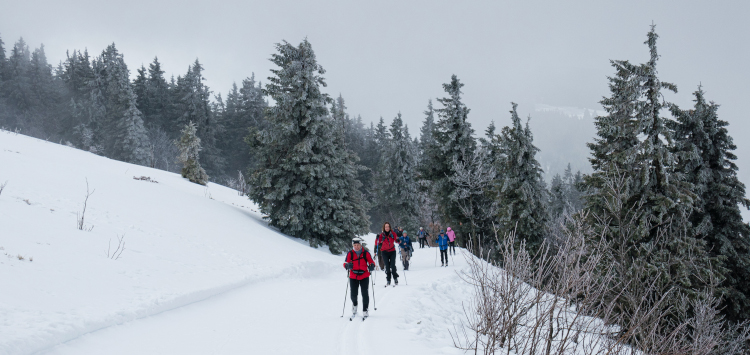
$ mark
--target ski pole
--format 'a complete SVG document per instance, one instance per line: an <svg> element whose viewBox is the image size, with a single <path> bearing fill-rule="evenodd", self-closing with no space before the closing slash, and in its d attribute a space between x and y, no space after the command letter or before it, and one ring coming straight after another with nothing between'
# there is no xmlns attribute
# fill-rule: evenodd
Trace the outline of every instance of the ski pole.
<svg viewBox="0 0 750 355"><path fill-rule="evenodd" d="M439 248L434 249L436 250L435 264L435 268L436 266L437 257L438 253L437 255L438 249Z"/></svg>
<svg viewBox="0 0 750 355"><path fill-rule="evenodd" d="M347 273L347 285L345 293L344 304L342 308L342 313L341 317L345 316L344 315L346 302L346 298L348 294L349 285L348 274L348 270Z"/></svg>
<svg viewBox="0 0 750 355"><path fill-rule="evenodd" d="M375 295L375 276L376 274L374 270L373 272L373 288L372 286L373 300L374 310L377 310Z"/></svg>

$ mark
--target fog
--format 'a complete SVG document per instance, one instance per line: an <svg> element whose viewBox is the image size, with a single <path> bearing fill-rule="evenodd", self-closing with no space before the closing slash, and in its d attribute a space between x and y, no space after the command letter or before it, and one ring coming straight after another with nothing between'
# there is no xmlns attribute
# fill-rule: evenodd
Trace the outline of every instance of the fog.
<svg viewBox="0 0 750 355"><path fill-rule="evenodd" d="M286 40L295 44L307 36L326 72L328 94L345 97L349 114L361 114L366 123L383 117L388 121L400 111L413 134L417 134L428 99L443 96L442 86L454 73L465 83L464 95L474 129L481 134L492 119L499 128L509 123L510 101L518 102L520 114L530 115L538 146L547 151L570 146L581 147L585 143L578 128L543 131L560 125L548 124L547 117L566 118L560 115L544 115L535 111L535 106L601 109L597 103L607 92L607 75L612 75L609 59L628 59L639 63L647 60L646 34L652 22L658 25L661 79L677 84L680 93L666 98L682 106L690 105L696 85L703 84L708 99L721 104L720 118L730 122L729 130L738 147L740 178L747 185L750 181L750 143L744 137L750 130L745 106L750 95L750 45L750 1L638 1L616 2L590 1L565 2L555 1L387 1L365 2L343 1L182 1L144 0L109 2L88 0L70 1L4 0L0 1L0 34L8 49L22 35L32 48L43 43L51 64L64 59L66 50L87 48L92 55L98 55L105 46L114 41L134 74L136 68L158 56L168 75L182 75L197 57L205 67L205 76L214 93L226 93L232 84L254 73L263 81L269 76L274 43ZM543 159L561 159L543 152ZM568 159L585 163L585 156ZM576 132L568 137L549 137Z"/></svg>

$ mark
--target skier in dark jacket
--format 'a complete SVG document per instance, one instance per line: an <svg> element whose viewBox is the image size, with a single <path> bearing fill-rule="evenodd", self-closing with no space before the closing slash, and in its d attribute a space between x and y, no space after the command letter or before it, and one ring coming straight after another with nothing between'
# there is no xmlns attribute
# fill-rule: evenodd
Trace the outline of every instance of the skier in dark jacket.
<svg viewBox="0 0 750 355"><path fill-rule="evenodd" d="M423 227L420 227L420 229L417 233L418 240L419 242L420 248L424 248L424 247L426 243L429 248L429 245L426 240L426 239L429 235L430 234L426 231L425 231Z"/></svg>
<svg viewBox="0 0 750 355"><path fill-rule="evenodd" d="M360 288L362 292L363 314L364 317L368 317L368 312L369 298L368 289L370 272L374 271L375 264L369 252L362 247L360 238L354 238L352 241L353 249L347 255L345 261L344 266L349 272L351 296L353 305L352 310L352 317L356 316L358 301L358 291Z"/></svg>
<svg viewBox="0 0 750 355"><path fill-rule="evenodd" d="M413 248L412 243L408 235L407 231L403 231L402 237L399 237L399 245L403 267L406 272L409 268L409 262Z"/></svg>
<svg viewBox="0 0 750 355"><path fill-rule="evenodd" d="M441 266L448 266L448 254L447 252L449 244L449 239L444 230L441 230L439 235L436 238L436 242L440 250Z"/></svg>
<svg viewBox="0 0 750 355"><path fill-rule="evenodd" d="M398 238L402 237L403 233L403 227L398 227L395 229L396 235Z"/></svg>
<svg viewBox="0 0 750 355"><path fill-rule="evenodd" d="M384 269L386 273L387 284L386 286L390 285L392 275L396 286L398 283L398 274L395 259L396 261L396 244L399 242L395 232L391 228L390 223L385 222L383 226L382 233L377 237L375 242L379 250L384 261Z"/></svg>

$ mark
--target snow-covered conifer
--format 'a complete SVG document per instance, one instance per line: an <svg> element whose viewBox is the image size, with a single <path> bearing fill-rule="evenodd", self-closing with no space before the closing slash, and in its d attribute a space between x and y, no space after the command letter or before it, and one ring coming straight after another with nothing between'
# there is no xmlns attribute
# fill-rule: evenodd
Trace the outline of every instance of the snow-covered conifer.
<svg viewBox="0 0 750 355"><path fill-rule="evenodd" d="M204 83L205 78L202 76L203 68L202 64L196 59L183 77L178 77L176 86L173 90L173 100L175 104L175 124L181 127L192 121L196 126L198 136L201 138L203 149L201 156L201 163L211 175L215 176L223 174L226 163L216 142L218 135L223 132L223 128L216 115L212 112L210 99L211 91Z"/></svg>
<svg viewBox="0 0 750 355"><path fill-rule="evenodd" d="M410 137L407 127L403 125L402 114L398 113L391 124L389 133L390 139L384 143L380 162L375 173L375 188L377 206L382 218L388 220L395 226L402 226L406 228L416 228L418 223L419 207L419 202L417 174L417 149Z"/></svg>
<svg viewBox="0 0 750 355"><path fill-rule="evenodd" d="M698 297L699 292L717 275L713 269L718 260L705 252L705 241L694 235L688 216L692 214L696 195L691 190L692 186L678 169L678 155L674 153L673 136L669 118L662 116L669 104L664 101L662 90L677 91L675 85L660 80L656 67L659 58L656 46L657 35L653 26L645 42L651 55L646 63L635 65L627 61L611 61L618 75L610 80L610 96L601 102L608 115L595 118L599 139L591 145L594 173L586 178L587 188L586 205L591 210L594 227L602 237L621 248L611 263L623 265L617 276L623 280L633 277L641 282L651 283L656 278L668 281L675 291L666 302L678 306L681 297ZM627 302L620 305L626 313L638 306ZM659 251L645 253L648 249ZM621 206L613 209L613 203ZM618 191L616 197L611 191Z"/></svg>
<svg viewBox="0 0 750 355"><path fill-rule="evenodd" d="M525 127L521 124L521 120L517 113L517 104L513 103L511 113L512 125L504 127L500 135L496 137L499 151L503 158L497 161L498 167L498 178L495 190L497 195L498 215L498 235L503 236L515 231L519 240L526 240L526 245L532 252L538 249L543 241L548 216L547 211L547 190L542 176L543 172L535 156L539 149L533 145L533 137L528 122Z"/></svg>
<svg viewBox="0 0 750 355"><path fill-rule="evenodd" d="M273 54L271 61L279 68L273 69L264 93L272 98L277 105L266 110L267 128L258 132L250 141L258 162L250 177L250 197L259 204L261 211L266 214L270 224L279 228L282 232L309 241L314 247L326 243L335 254L341 252L348 246L352 236L365 233L369 224L357 176L356 155L338 143L334 124L328 114L327 104L332 100L319 89L326 84L322 76L325 71L317 62L312 47L305 39L298 47L285 42L276 45L278 52Z"/></svg>
<svg viewBox="0 0 750 355"><path fill-rule="evenodd" d="M562 215L566 212L570 214L576 213L583 208L582 193L582 176L580 171L573 175L570 163L566 167L563 177L556 173L551 182L550 189L550 200L549 211L552 218L556 218Z"/></svg>
<svg viewBox="0 0 750 355"><path fill-rule="evenodd" d="M740 211L740 205L750 209L750 200L746 199L745 187L737 177L738 168L734 162L736 158L733 152L736 148L727 128L728 122L719 119L717 113L719 105L706 101L701 87L695 93L695 106L689 110L682 110L675 106L671 107L676 120L670 124L674 127L675 150L680 157L679 169L685 176L686 181L692 184L694 192L697 196L695 209L690 216L693 234L706 242L705 249L710 256L717 257L719 262L715 269L722 275L723 312L730 321L740 321L750 318L750 287L746 281L750 272L750 226L743 221Z"/></svg>
<svg viewBox="0 0 750 355"><path fill-rule="evenodd" d="M433 137L437 149L428 149L422 166L425 177L435 185L436 198L445 222L451 223L456 222L466 222L462 217L459 206L449 198L456 188L450 182L449 177L454 174L453 167L454 162L463 163L470 161L476 147L476 142L472 136L474 131L467 119L469 110L461 100L461 89L464 85L459 80L456 75L453 75L450 82L442 85L448 97L437 99L444 107L436 110L440 120L434 124Z"/></svg>
<svg viewBox="0 0 750 355"><path fill-rule="evenodd" d="M206 185L209 177L201 166L199 154L201 150L201 140L197 135L197 128L193 122L188 122L181 132L181 137L176 143L179 149L178 162L184 165L181 171L182 176L192 182L202 185Z"/></svg>
<svg viewBox="0 0 750 355"><path fill-rule="evenodd" d="M420 130L419 144L420 156L420 171L427 171L423 165L428 164L430 156L436 156L435 150L437 150L437 145L433 136L434 126L434 110L431 98L428 102L427 110L424 111L425 118L422 126Z"/></svg>
<svg viewBox="0 0 750 355"><path fill-rule="evenodd" d="M148 140L141 115L137 107L137 99L129 78L129 72L122 56L112 43L102 53L93 63L95 76L91 82L93 100L88 103L95 107L100 107L101 113L93 115L97 120L90 123L97 141L103 145L105 154L110 157L116 159L144 165L148 162L147 150Z"/></svg>
<svg viewBox="0 0 750 355"><path fill-rule="evenodd" d="M149 155L149 139L141 117L141 113L136 106L135 93L129 92L133 96L129 101L129 108L123 113L123 117L117 123L117 128L114 135L115 140L113 153L119 159L128 162L141 165L146 165L150 162Z"/></svg>

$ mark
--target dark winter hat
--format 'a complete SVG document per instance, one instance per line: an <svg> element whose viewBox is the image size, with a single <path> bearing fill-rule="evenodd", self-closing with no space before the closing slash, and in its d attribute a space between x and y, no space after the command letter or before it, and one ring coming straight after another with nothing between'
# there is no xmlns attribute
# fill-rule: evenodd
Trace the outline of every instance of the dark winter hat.
<svg viewBox="0 0 750 355"><path fill-rule="evenodd" d="M444 233L446 231L442 229L441 228L440 233Z"/></svg>

